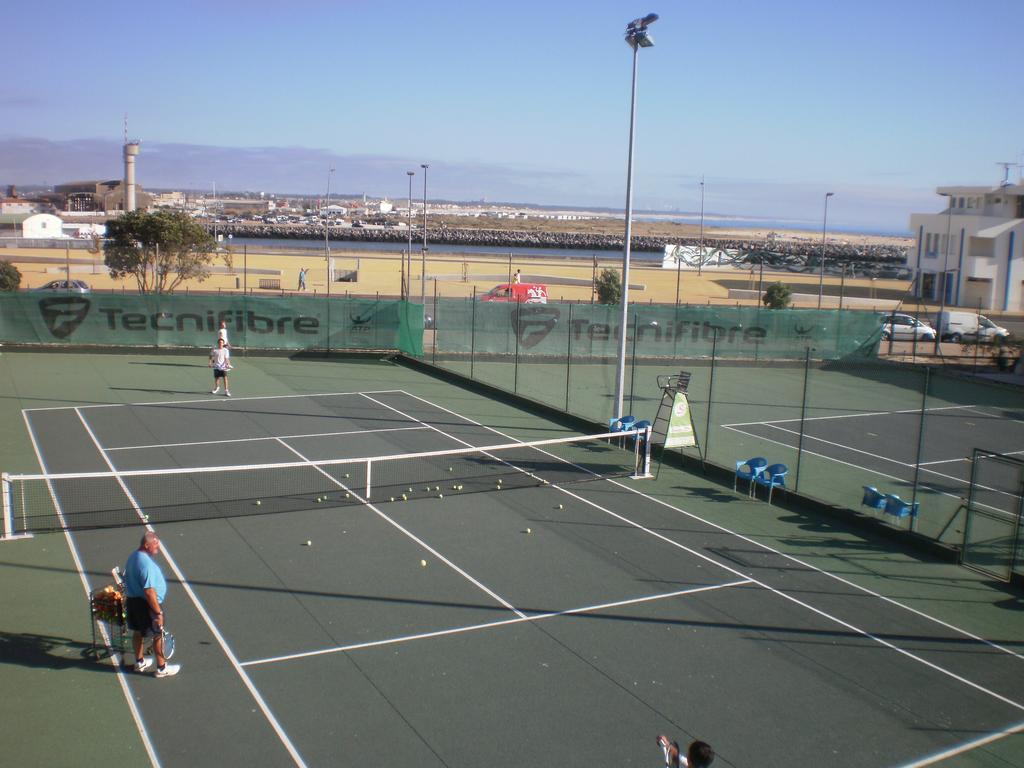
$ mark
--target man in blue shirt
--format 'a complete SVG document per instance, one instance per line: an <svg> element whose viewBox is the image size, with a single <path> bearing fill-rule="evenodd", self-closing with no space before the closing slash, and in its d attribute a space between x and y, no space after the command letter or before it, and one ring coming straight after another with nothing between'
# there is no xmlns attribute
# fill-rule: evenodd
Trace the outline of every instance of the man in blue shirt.
<svg viewBox="0 0 1024 768"><path fill-rule="evenodd" d="M166 592L166 582L160 567L154 559L160 550L160 541L155 532L148 530L143 536L138 549L128 557L124 573L127 621L128 626L133 632L133 644L136 660L134 670L141 673L147 669L151 663L143 654L144 638L152 637L157 666L155 676L159 678L173 676L180 670L180 665L167 664L163 652L163 634L164 618L162 605Z"/></svg>

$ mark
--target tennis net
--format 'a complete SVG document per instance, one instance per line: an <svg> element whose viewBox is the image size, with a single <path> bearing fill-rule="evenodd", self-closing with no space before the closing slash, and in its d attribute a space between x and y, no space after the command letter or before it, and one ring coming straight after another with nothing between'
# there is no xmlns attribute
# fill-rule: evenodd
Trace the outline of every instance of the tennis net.
<svg viewBox="0 0 1024 768"><path fill-rule="evenodd" d="M274 513L371 503L382 503L547 485L560 485L623 476L643 477L650 475L649 429L385 456L265 464L81 473L3 475L3 538L30 533L150 524Z"/></svg>

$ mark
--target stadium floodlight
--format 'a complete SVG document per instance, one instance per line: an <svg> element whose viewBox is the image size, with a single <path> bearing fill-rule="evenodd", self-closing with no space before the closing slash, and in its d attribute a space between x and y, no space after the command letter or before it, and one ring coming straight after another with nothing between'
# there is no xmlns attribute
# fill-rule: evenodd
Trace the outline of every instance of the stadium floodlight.
<svg viewBox="0 0 1024 768"><path fill-rule="evenodd" d="M658 19L657 14L651 13L644 17L630 22L626 27L625 39L633 51L630 122L627 169L627 180L625 226L625 238L623 259L621 303L621 314L614 411L615 418L620 418L624 415L622 411L625 379L625 364L628 323L629 274L631 240L632 188L634 138L636 118L637 68L639 48L654 46L653 39L647 34L647 27Z"/></svg>
<svg viewBox="0 0 1024 768"><path fill-rule="evenodd" d="M834 196L834 192L829 192L825 194L824 208L821 259L819 274L819 284L817 308L822 309L823 289L823 283L825 268L826 234L827 228L827 222L828 202L830 197Z"/></svg>

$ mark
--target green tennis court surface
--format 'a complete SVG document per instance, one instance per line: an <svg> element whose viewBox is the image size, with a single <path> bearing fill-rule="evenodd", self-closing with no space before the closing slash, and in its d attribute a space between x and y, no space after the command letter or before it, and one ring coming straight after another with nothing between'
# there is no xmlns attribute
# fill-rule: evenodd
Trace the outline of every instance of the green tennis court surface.
<svg viewBox="0 0 1024 768"><path fill-rule="evenodd" d="M4 689L26 693L0 705L4 726L20 736L11 753L22 764L73 765L113 759L124 765L508 765L654 765L660 758L654 735L705 739L717 748L717 765L1024 765L1021 736L1008 734L1024 724L1024 625L1019 594L1002 592L965 569L896 551L893 545L792 508L769 507L692 474L664 467L657 481L560 473L570 466L594 467L607 444L508 457L508 463L545 482L502 482L467 493L427 490L419 461L385 478L383 499L353 500L367 478L356 469L328 470L330 486L310 492L303 471L266 482L258 472L241 482L133 483L132 473L158 469L317 462L494 445L567 436L572 431L516 407L387 363L240 358L232 375L233 400L209 395L205 361L187 357L3 354L0 369L13 394L1 406L8 434L4 470L23 472L121 472L82 494L56 489L57 506L77 515L99 505L147 516L166 544L167 622L177 637L182 674L169 680L116 672L109 660L92 657L85 595L136 547L143 525L92 528L0 543L0 571L7 586L0 607L0 637L17 652L4 654ZM162 507L206 505L242 498L248 513L158 517ZM432 469L463 479L468 475L444 460ZM66 738L46 737L55 720Z"/></svg>

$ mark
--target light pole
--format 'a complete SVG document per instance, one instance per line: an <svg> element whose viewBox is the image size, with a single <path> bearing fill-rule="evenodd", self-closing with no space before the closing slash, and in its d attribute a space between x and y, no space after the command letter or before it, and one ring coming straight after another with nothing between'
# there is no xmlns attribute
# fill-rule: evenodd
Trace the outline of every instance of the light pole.
<svg viewBox="0 0 1024 768"><path fill-rule="evenodd" d="M407 171L408 181L408 208L407 212L408 240L406 255L403 259L403 299L409 301L411 290L411 258L412 236L412 205L411 201L412 191L412 183L415 171Z"/></svg>
<svg viewBox="0 0 1024 768"><path fill-rule="evenodd" d="M335 170L332 165L328 171L327 184L326 201L324 211L324 220L325 254L327 270L327 295L329 298L332 277L330 249L329 244L329 220L330 192L331 178Z"/></svg>
<svg viewBox="0 0 1024 768"><path fill-rule="evenodd" d="M647 31L647 27L659 18L657 14L652 13L628 23L625 34L625 40L633 52L630 120L627 171L626 211L625 218L625 240L624 244L620 327L615 399L615 417L620 419L623 415L622 411L625 373L625 363L628 321L628 301L631 240L633 156L636 115L637 69L639 47L653 47L654 43Z"/></svg>
<svg viewBox="0 0 1024 768"><path fill-rule="evenodd" d="M421 164L420 166L423 170L423 243L421 253L421 305L425 307L425 258L427 250L427 170L430 164Z"/></svg>
<svg viewBox="0 0 1024 768"><path fill-rule="evenodd" d="M704 215L704 194L705 188L703 174L700 183L700 227L699 244L698 273L701 274L704 255L704 242L703 237Z"/></svg>
<svg viewBox="0 0 1024 768"><path fill-rule="evenodd" d="M939 355L943 329L942 326L942 319L945 308L945 302L947 289L948 269L948 264L951 241L951 224L953 200L952 194L945 195L948 199L946 244L944 256L944 265L941 284L941 295L939 315L936 319L935 354Z"/></svg>
<svg viewBox="0 0 1024 768"><path fill-rule="evenodd" d="M825 202L824 209L821 260L819 274L819 286L817 308L822 309L823 286L825 263L826 236L827 226L827 215L829 198L833 196L834 192L828 192L825 196Z"/></svg>

